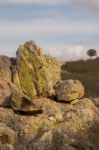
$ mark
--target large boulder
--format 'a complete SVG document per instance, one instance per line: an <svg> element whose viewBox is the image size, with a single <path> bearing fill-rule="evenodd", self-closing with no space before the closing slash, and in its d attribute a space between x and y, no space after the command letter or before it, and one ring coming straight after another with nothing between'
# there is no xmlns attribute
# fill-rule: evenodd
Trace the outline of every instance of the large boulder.
<svg viewBox="0 0 99 150"><path fill-rule="evenodd" d="M32 99L38 95L39 96L50 96L55 95L55 92L54 87L56 84L60 79L60 65L58 61L56 59L49 56L45 56L40 48L32 41L28 42L24 43L26 44L20 46L17 52L17 59L16 66L13 67L13 81L19 88L23 93Z"/></svg>
<svg viewBox="0 0 99 150"><path fill-rule="evenodd" d="M76 80L67 80L65 81L59 81L61 82L57 83L56 88L56 93L58 102L59 101L73 101L73 100L82 98L84 94L84 88L80 81Z"/></svg>

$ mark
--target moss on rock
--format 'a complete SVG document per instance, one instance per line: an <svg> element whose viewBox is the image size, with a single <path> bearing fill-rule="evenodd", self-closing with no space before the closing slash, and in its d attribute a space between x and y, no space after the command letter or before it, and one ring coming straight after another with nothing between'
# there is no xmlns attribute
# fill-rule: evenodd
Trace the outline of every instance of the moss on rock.
<svg viewBox="0 0 99 150"><path fill-rule="evenodd" d="M54 87L57 82L60 78L60 66L59 62L55 59L51 57L47 56L44 55L42 51L35 43L36 42L31 41L30 42L26 42L25 44L20 46L17 52L17 59L16 70L13 81L18 87L22 86L21 87L22 92L28 96L32 99L36 96L51 96L55 94Z"/></svg>

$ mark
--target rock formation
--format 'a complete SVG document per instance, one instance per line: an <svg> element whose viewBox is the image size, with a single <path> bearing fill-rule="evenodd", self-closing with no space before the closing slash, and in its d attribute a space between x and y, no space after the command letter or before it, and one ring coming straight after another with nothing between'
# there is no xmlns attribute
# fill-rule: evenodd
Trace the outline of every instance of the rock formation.
<svg viewBox="0 0 99 150"><path fill-rule="evenodd" d="M32 41L28 42L24 43L26 44L20 46L17 52L16 67L14 65L13 78L13 82L21 89L24 94L28 96L32 99L38 95L39 96L50 96L55 95L55 92L54 87L57 82L60 78L60 67L59 62L55 59L51 57L47 56L45 56L40 48Z"/></svg>
<svg viewBox="0 0 99 150"><path fill-rule="evenodd" d="M60 63L54 58L43 54L42 50L38 47L36 43L31 41L20 46L18 49L16 58L9 58L5 56L0 56L0 150L99 150L99 112L98 101L97 99L94 100L96 105L88 98L82 98L84 95L84 88L80 81L71 79L65 81L61 81L61 74Z"/></svg>
<svg viewBox="0 0 99 150"><path fill-rule="evenodd" d="M66 102L71 101L72 101L76 99L81 99L83 97L84 93L84 88L82 84L81 85L80 81L76 80L72 81L74 80L67 80L65 81L59 81L61 82L57 83L56 88L56 92L57 100L60 101L68 101Z"/></svg>
<svg viewBox="0 0 99 150"><path fill-rule="evenodd" d="M3 129L0 133L0 141L2 145L0 146L4 147L4 145L9 144L13 146L14 146L14 150L19 150L23 149L28 150L53 150L51 149L60 150L68 149L72 150L76 150L75 146L76 147L80 150L80 148L83 150L89 150L87 149L98 150L99 148L99 142L98 144L99 136L99 109L95 107L95 106L91 100L85 98L80 101L74 105L72 105L65 103L58 103L52 100L45 98L38 98L40 99L35 99L35 104L43 110L42 113L35 114L29 115L18 113L20 114L14 113L11 109L5 108L0 108L0 122L2 122ZM6 135L8 139L5 140L4 135ZM13 138L13 140L9 139Z"/></svg>

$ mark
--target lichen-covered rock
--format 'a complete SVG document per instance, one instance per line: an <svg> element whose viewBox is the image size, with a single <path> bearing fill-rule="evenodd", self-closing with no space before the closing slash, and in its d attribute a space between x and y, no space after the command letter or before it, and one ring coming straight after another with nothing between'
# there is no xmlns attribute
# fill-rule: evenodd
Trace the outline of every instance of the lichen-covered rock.
<svg viewBox="0 0 99 150"><path fill-rule="evenodd" d="M3 79L0 77L0 105L4 105L8 104L6 103L8 98L9 98L10 95L12 91L12 87L11 84L12 86L11 82L8 81Z"/></svg>
<svg viewBox="0 0 99 150"><path fill-rule="evenodd" d="M55 94L54 87L59 79L60 79L60 66L59 62L55 59L51 57L47 56L44 55L42 51L35 43L36 42L31 41L30 42L26 42L25 44L20 46L17 52L17 60L16 69L14 65L13 78L13 82L21 89L23 93L30 97L31 99L38 95L39 96L51 96Z"/></svg>
<svg viewBox="0 0 99 150"><path fill-rule="evenodd" d="M65 81L60 81L56 86L56 90L57 100L60 101L72 101L73 100L82 98L84 94L84 88L80 81L76 80L67 80Z"/></svg>
<svg viewBox="0 0 99 150"><path fill-rule="evenodd" d="M11 59L9 57L5 56L0 56L0 105L5 105L5 103L7 99L10 95L12 90L12 84L11 81L12 83L12 79L11 64L12 66Z"/></svg>
<svg viewBox="0 0 99 150"><path fill-rule="evenodd" d="M7 81L11 81L12 77L11 70L11 62L10 58L9 58L6 56L0 56L0 78L7 80Z"/></svg>
<svg viewBox="0 0 99 150"><path fill-rule="evenodd" d="M39 131L41 132L38 132L37 136L34 137L29 144L29 148L30 150L35 149L40 150L55 150L53 149L61 150L59 149L66 150L64 149L71 150L76 150L76 147L79 147L80 150L80 146L85 150L90 149L90 147L91 145L93 150L95 146L96 147L95 150L98 150L98 144L95 145L94 142L96 143L99 141L95 142L96 141L95 137L96 135L98 140L99 138L99 134L97 134L97 132L99 133L99 127L98 125L98 129L96 124L94 124L94 121L98 120L99 122L98 112L99 112L97 108L94 105L92 101L86 98L73 105L63 103L60 104L52 102L52 107L55 107L54 105L56 105L60 109L62 105L61 113L65 114L63 116L64 121L60 122L55 122L51 116L50 119L54 122L54 125L49 128L48 124L47 126L47 130L44 131L44 125L43 123L42 130ZM58 110L58 108L56 111L57 114ZM93 130L96 128L97 128L97 130ZM93 128L92 132L91 129L91 128ZM91 126L95 125L94 126L94 127ZM51 108L53 109L55 108Z"/></svg>
<svg viewBox="0 0 99 150"><path fill-rule="evenodd" d="M18 88L13 88L13 90L10 96L10 106L11 106L13 110L18 111L30 113L31 112L37 111L40 109L36 106L35 106L29 97L25 95L20 91L19 90Z"/></svg>
<svg viewBox="0 0 99 150"><path fill-rule="evenodd" d="M6 107L4 106L9 107L11 103L11 97L12 93L15 93L12 91L19 91L19 90L16 85L11 82L6 80L7 79L2 79L0 76L0 106L4 107L2 106ZM20 93L22 92L19 92L19 93L18 92L16 96L18 101L16 102L19 103L19 99L18 99L20 95L18 94Z"/></svg>
<svg viewBox="0 0 99 150"><path fill-rule="evenodd" d="M15 131L11 129L4 124L2 123L0 123L0 144L13 144L11 145L15 144L17 136L15 132L13 132Z"/></svg>
<svg viewBox="0 0 99 150"><path fill-rule="evenodd" d="M40 99L35 99L35 105L37 105L42 108L43 112L41 114L31 115L27 115L13 112L11 109L5 108L1 108L0 106L0 122L5 125L6 128L4 134L5 132L7 133L8 128L15 131L16 134L17 132L17 139L15 144L14 145L15 150L27 149L31 150L35 149L40 150L45 150L60 149L65 150L63 149L72 150L70 149L76 150L75 146L80 148L81 147L85 150L89 149L90 145L92 145L92 149L98 150L99 148L99 110L90 99L84 98L74 105L70 105L69 103L58 103L55 101L51 100L47 98L38 98ZM3 142L5 138L1 138ZM12 137L12 131L11 133L10 131L11 135ZM1 130L1 126L0 124L0 128Z"/></svg>

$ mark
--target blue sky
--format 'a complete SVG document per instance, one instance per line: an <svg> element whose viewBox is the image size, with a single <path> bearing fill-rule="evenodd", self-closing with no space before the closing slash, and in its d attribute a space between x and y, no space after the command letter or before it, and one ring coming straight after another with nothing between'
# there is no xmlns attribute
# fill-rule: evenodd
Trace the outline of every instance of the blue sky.
<svg viewBox="0 0 99 150"><path fill-rule="evenodd" d="M0 0L0 54L5 55L5 54L9 56L14 56L17 49L18 49L19 45L25 42L26 41L33 40L35 41L44 49L45 53L51 54L51 55L56 57L61 60L68 60L81 59L86 58L86 50L90 48L95 48L98 52L99 48L99 0L44 0Z"/></svg>

